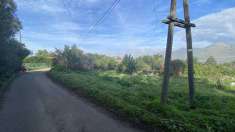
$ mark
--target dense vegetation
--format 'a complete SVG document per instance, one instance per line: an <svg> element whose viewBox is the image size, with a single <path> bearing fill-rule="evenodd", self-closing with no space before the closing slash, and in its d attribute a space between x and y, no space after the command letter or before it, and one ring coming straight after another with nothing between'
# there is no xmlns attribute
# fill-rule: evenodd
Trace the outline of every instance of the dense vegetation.
<svg viewBox="0 0 235 132"><path fill-rule="evenodd" d="M65 46L63 50L61 50L57 49L55 52L55 56L54 65L60 66L65 68L67 70L78 70L76 69L83 70L92 70L96 69L103 70L110 70L115 69L118 63L117 62L114 58L103 55L93 54L85 53L81 50L76 47L76 45L74 45L70 47L69 46Z"/></svg>
<svg viewBox="0 0 235 132"><path fill-rule="evenodd" d="M188 97L187 72L184 61L176 60L172 61L172 74L168 104L165 107L160 105L160 98L162 78L162 56L148 56L135 58L127 54L123 59L108 57L110 60L106 62L100 61L106 59L95 59L98 58L107 57L93 54L85 54L75 46L71 47L66 46L64 50L61 50L55 54L56 62L55 60L54 66L49 75L54 79L62 83L75 92L82 93L94 99L99 103L103 105L123 118L139 124L144 124L148 129L160 128L171 131L235 131L235 97L234 93L235 87L230 85L231 83L235 81L234 74L235 76L234 64L218 65L213 62L213 64L200 64L196 63L195 67L196 85L196 90L195 109L190 109L187 101ZM114 62L112 68L101 68L111 60ZM100 62L100 67L97 67L97 62ZM88 61L85 60L88 58L93 58ZM64 60L59 62L58 60Z"/></svg>
<svg viewBox="0 0 235 132"><path fill-rule="evenodd" d="M39 50L33 55L29 56L26 58L25 58L23 62L24 62L24 65L28 71L41 69L50 68L53 62L54 56L54 54L49 52L46 50Z"/></svg>
<svg viewBox="0 0 235 132"><path fill-rule="evenodd" d="M0 0L0 50L0 87L5 82L15 73L21 69L22 61L29 53L29 52L25 47L25 45L21 43L14 39L16 33L22 28L20 22L16 16L15 12L16 10L16 6L13 0Z"/></svg>
<svg viewBox="0 0 235 132"><path fill-rule="evenodd" d="M66 69L67 70L81 70L85 71L96 70L116 70L117 72L131 74L162 74L163 72L163 57L160 55L147 56L142 56L135 58L131 55L125 55L122 60L122 58L116 57L111 57L104 55L85 53L74 45L72 46L65 46L63 50L61 50L57 49L54 54L54 65L62 67ZM178 76L183 74L185 70L185 62L181 60L173 60L171 63L171 74L174 75L178 75Z"/></svg>

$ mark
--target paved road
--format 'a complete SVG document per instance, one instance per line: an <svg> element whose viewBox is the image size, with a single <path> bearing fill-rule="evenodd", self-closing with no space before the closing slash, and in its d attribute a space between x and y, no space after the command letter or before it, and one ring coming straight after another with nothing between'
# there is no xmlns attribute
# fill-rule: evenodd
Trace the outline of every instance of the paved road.
<svg viewBox="0 0 235 132"><path fill-rule="evenodd" d="M140 131L116 120L111 117L105 112L101 110L95 106L81 98L75 96L61 87L57 85L50 81L44 73L37 72L33 73L27 73L22 75L14 81L10 87L10 90L6 94L6 95L2 110L0 110L0 132L140 132Z"/></svg>

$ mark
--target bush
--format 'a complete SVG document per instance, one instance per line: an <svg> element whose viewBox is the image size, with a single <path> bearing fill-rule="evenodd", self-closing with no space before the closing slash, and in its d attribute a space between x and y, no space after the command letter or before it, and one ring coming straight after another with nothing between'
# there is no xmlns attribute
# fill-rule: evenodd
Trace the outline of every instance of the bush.
<svg viewBox="0 0 235 132"><path fill-rule="evenodd" d="M205 64L212 65L218 64L217 63L214 57L210 56L206 61Z"/></svg>
<svg viewBox="0 0 235 132"><path fill-rule="evenodd" d="M172 71L174 75L179 76L180 76L184 73L185 67L186 65L184 61L180 60L173 60L171 63L171 71Z"/></svg>

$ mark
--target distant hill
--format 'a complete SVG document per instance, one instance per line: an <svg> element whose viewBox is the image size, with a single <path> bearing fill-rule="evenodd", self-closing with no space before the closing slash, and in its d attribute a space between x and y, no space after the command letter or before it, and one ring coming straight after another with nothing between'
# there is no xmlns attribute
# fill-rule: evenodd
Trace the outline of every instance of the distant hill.
<svg viewBox="0 0 235 132"><path fill-rule="evenodd" d="M235 44L231 44L217 43L219 44L214 44L209 46L205 48L195 48L194 51L194 57L199 58L197 59L201 62L205 62L206 61L208 57L213 56L216 60L219 63L223 63L235 61ZM186 58L186 49L178 49L180 50L175 50L172 55L173 59L181 59L185 60Z"/></svg>

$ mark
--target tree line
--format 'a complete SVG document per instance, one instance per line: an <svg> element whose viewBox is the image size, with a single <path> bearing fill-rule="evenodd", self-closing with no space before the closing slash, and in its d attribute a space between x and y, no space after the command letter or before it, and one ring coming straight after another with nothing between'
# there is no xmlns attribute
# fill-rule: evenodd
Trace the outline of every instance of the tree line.
<svg viewBox="0 0 235 132"><path fill-rule="evenodd" d="M53 66L62 70L81 70L85 71L98 70L115 70L120 73L135 74L135 73L150 74L163 74L164 70L163 61L163 55L147 55L143 56L135 57L129 54L127 54L122 57L112 57L105 55L86 53L80 49L75 45L69 46L65 45L63 49L57 49L56 48L54 52L50 52L46 50L38 50L35 54L24 59L24 63L28 63L41 64L43 63L49 66ZM183 75L186 70L186 61L176 59L171 61L171 67L170 69L171 75L179 76ZM205 63L199 63L195 57L194 61L196 65L202 64L200 65L216 65L217 63L213 57L209 57Z"/></svg>
<svg viewBox="0 0 235 132"><path fill-rule="evenodd" d="M112 57L104 55L88 53L86 53L80 49L75 45L70 46L66 45L63 49L56 49L55 52L49 53L47 58L54 58L51 60L53 65L67 70L116 70L117 72L131 74L137 73L150 74L162 74L164 71L164 61L163 63L164 57L161 55L147 55L143 56L135 57L129 54L127 54L122 57ZM171 66L170 70L172 75L180 76L184 74L184 72L188 72L186 70L186 61L177 59L171 61ZM197 58L194 58L194 63L197 65L217 65L217 61L212 56L207 59L205 63L201 63L197 61Z"/></svg>
<svg viewBox="0 0 235 132"><path fill-rule="evenodd" d="M50 52L46 50L39 50L33 55L31 55L25 58L23 62L26 64L29 63L38 64L42 63L48 65L48 66L52 65L52 64L54 57L54 53L52 52Z"/></svg>
<svg viewBox="0 0 235 132"><path fill-rule="evenodd" d="M54 57L53 62L54 67L59 68L65 70L83 70L87 71L92 70L116 70L117 72L131 74L139 73L148 74L162 74L163 72L163 56L161 55L151 55L153 56L147 55L145 56L135 57L129 54L127 54L123 57L111 57L109 56L96 54L86 53L80 49L75 45L71 46L66 45L63 49L56 49L56 50L53 54ZM173 74L177 75L181 75L184 71L185 67L185 62L180 60L173 60L171 64L171 70L173 76Z"/></svg>
<svg viewBox="0 0 235 132"><path fill-rule="evenodd" d="M30 54L30 50L26 49L25 45L16 40L15 37L16 33L22 29L22 26L19 20L16 15L16 5L13 0L0 0L0 78L1 80L10 76L21 69L23 59Z"/></svg>

